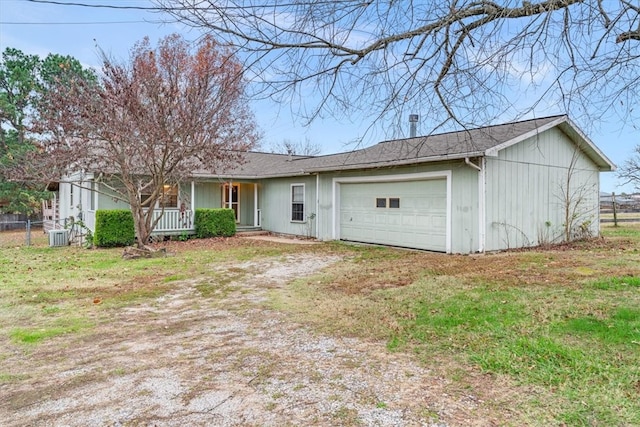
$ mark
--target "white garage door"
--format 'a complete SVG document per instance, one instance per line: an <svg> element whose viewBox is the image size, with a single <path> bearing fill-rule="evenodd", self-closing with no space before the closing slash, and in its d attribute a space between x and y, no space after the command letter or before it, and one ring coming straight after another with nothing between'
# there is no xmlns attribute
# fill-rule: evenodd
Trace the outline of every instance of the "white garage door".
<svg viewBox="0 0 640 427"><path fill-rule="evenodd" d="M345 240L391 245L445 252L447 247L447 220L446 179L431 179L417 181L391 182L343 183L340 187L340 239Z"/></svg>

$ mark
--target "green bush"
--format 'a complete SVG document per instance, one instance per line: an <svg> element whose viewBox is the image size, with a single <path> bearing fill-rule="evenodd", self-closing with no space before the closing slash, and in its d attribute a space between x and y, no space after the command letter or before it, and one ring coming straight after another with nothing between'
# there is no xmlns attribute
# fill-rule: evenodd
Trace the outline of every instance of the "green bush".
<svg viewBox="0 0 640 427"><path fill-rule="evenodd" d="M95 217L95 223L94 244L98 247L115 247L132 245L135 241L135 233L133 217L130 210L97 210Z"/></svg>
<svg viewBox="0 0 640 427"><path fill-rule="evenodd" d="M195 225L195 233L198 238L204 238L222 236L227 237L232 236L236 233L235 212L231 209L223 208L221 209L196 209L194 221Z"/></svg>

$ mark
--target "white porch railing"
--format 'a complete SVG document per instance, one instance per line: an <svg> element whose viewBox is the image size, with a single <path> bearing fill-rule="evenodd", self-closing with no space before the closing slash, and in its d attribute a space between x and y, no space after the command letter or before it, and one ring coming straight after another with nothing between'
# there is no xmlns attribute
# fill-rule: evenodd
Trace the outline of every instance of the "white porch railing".
<svg viewBox="0 0 640 427"><path fill-rule="evenodd" d="M157 210L153 212L153 220L160 218L152 234L164 234L188 231L194 231L193 211L187 210L182 211L178 209L165 209L164 212Z"/></svg>
<svg viewBox="0 0 640 427"><path fill-rule="evenodd" d="M189 210L181 211L178 209L165 209L164 213L159 210L155 210L153 214L153 220L161 216L161 217L152 234L154 235L165 234L179 234L186 231L191 232L195 230L193 220L194 218L193 211ZM83 221L88 228L94 232L95 232L95 211L85 211Z"/></svg>

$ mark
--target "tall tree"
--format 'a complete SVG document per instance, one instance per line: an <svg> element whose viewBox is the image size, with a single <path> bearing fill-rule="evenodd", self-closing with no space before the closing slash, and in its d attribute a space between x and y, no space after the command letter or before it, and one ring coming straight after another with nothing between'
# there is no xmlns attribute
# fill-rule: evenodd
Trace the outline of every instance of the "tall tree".
<svg viewBox="0 0 640 427"><path fill-rule="evenodd" d="M40 58L36 55L28 55L15 48L7 48L2 54L2 61L0 65L0 122L4 127L15 130L18 143L22 143L25 135L25 121L29 112L28 108L33 105L33 101L38 85L38 74L41 63ZM7 133L2 132L2 144L7 150L6 141Z"/></svg>
<svg viewBox="0 0 640 427"><path fill-rule="evenodd" d="M363 0L274 0L269 2L178 0L154 0L158 5L181 22L213 32L240 51L252 71L252 81L261 82L256 91L282 101L301 101L300 113L310 119L325 113L363 117L375 122L386 115L403 121L407 113L416 112L428 117L435 128L447 122L453 125L482 125L495 119L516 118L529 113L565 112L585 122L616 111L626 119L640 121L638 109L634 107L640 97L640 6L636 0L511 0L496 2L484 0L415 0L411 1ZM389 120L379 122L389 129Z"/></svg>
<svg viewBox="0 0 640 427"><path fill-rule="evenodd" d="M7 48L2 54L0 65L0 203L5 211L13 212L32 213L39 209L41 199L49 196L44 190L42 185L34 186L34 183L23 178L16 181L8 180L7 172L25 162L25 156L38 148L37 138L31 131L31 120L39 99L49 90L54 82L68 80L73 76L95 82L95 75L91 70L85 69L75 58L50 53L43 61L36 55L28 55L17 49Z"/></svg>
<svg viewBox="0 0 640 427"><path fill-rule="evenodd" d="M89 84L82 78L58 79L38 105L37 129L47 136L43 143L43 153L33 162L41 172L59 174L85 170L99 174L102 183L116 197L128 203L133 214L136 235L139 247L146 245L158 220L154 213L155 209L163 209L164 186L178 184L198 171L212 171L226 163L240 161L243 153L254 145L258 137L253 117L245 99L241 65L229 50L211 37L204 37L194 46L175 34L162 39L154 49L147 38L136 44L131 51L129 61L120 63L104 55L101 75L97 84Z"/></svg>

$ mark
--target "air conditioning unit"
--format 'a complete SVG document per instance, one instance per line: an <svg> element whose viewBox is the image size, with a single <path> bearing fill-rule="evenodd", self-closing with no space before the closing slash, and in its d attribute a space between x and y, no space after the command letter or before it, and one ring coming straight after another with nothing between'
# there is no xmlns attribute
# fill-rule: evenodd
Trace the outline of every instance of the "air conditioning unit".
<svg viewBox="0 0 640 427"><path fill-rule="evenodd" d="M54 229L49 231L49 247L69 246L69 231L65 229L61 230Z"/></svg>

